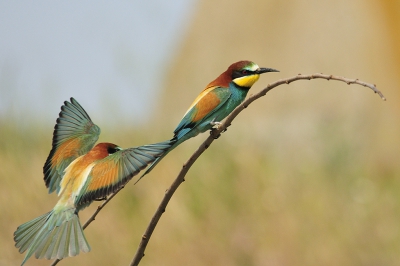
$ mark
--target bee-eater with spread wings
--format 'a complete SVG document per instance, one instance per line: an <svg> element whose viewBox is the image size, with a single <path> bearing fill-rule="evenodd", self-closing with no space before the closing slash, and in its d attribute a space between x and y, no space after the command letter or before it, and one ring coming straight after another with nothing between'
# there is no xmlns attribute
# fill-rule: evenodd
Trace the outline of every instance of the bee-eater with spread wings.
<svg viewBox="0 0 400 266"><path fill-rule="evenodd" d="M250 88L259 78L260 74L268 72L279 72L278 70L267 68L261 68L253 62L249 61L239 61L229 66L227 70L206 86L206 87L194 101L189 108L178 125L174 132L174 136L170 141L172 145L163 155L155 160L142 176L147 175L166 154L188 139L196 136L200 133L210 130L214 125L218 126L222 120L230 114L237 106L243 102Z"/></svg>
<svg viewBox="0 0 400 266"><path fill-rule="evenodd" d="M45 183L51 193L55 190L60 198L54 208L49 212L19 226L14 233L15 244L21 253L27 252L22 265L34 254L36 258L57 259L78 255L81 251L86 252L90 251L90 247L84 235L78 216L78 212L88 206L96 199L101 199L114 192L165 152L171 146L172 142L166 142L125 149L111 143L100 143L94 146L99 137L100 128L92 122L88 115L75 99L71 97L71 102L65 101L56 123L53 135L52 148L43 168Z"/></svg>

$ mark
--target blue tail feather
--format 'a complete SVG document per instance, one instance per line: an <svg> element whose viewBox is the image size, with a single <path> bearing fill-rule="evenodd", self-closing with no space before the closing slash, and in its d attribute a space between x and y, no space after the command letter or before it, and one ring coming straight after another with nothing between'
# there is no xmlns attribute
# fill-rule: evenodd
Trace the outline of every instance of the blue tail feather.
<svg viewBox="0 0 400 266"><path fill-rule="evenodd" d="M21 265L25 264L28 259L34 254L36 258L59 259L78 255L80 251L85 252L90 252L90 247L85 237L77 214L73 208L72 209L60 210L53 210L43 215L25 223L18 227L14 234L15 245L19 250L20 253L27 252Z"/></svg>

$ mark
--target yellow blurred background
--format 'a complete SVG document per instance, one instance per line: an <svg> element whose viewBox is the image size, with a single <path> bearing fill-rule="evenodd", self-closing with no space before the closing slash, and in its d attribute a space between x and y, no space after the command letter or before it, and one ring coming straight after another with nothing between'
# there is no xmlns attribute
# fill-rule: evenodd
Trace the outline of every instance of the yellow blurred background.
<svg viewBox="0 0 400 266"><path fill-rule="evenodd" d="M162 87L155 97L156 106L147 106L152 118L137 127L125 120L120 126L107 127L107 122L89 114L102 130L100 141L112 141L123 147L135 146L169 139L186 109L202 88L234 62L243 59L252 60L261 66L275 68L281 72L264 74L249 93L255 93L277 79L303 74L322 73L357 78L377 85L387 98L385 103L368 88L327 80L299 81L274 89L239 115L228 130L199 158L172 199L150 241L141 265L400 265L400 41L400 2L392 0L280 1L201 0L195 3L193 15L185 26L182 39L167 65ZM14 246L12 235L17 226L50 210L57 201L56 195L48 195L42 179L42 167L50 149L52 128L42 126L49 121L32 121L22 128L16 119L1 119L0 166L0 265L18 265L23 258ZM135 186L132 181L112 200L85 231L93 251L63 261L58 265L126 265L131 261L146 226L167 189L183 164L209 134L204 134L185 143L167 156L154 171ZM83 223L92 213L99 203L95 203L80 214ZM50 265L49 261L30 259L26 265ZM49 109L55 120L60 109ZM85 107L88 102L79 101Z"/></svg>

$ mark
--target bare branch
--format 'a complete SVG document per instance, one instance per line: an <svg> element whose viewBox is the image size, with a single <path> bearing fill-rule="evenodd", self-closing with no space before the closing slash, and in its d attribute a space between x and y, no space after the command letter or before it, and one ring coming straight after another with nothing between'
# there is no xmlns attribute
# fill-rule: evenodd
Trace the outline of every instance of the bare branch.
<svg viewBox="0 0 400 266"><path fill-rule="evenodd" d="M217 137L220 133L214 130L212 132L205 142L200 146L183 166L182 169L170 187L166 192L162 200L150 222L146 230L142 236L142 239L137 250L133 259L130 265L138 265L141 259L144 255L144 251L157 224L162 215L165 211L165 209L171 198L181 183L185 181L184 177L190 168L196 160L209 146Z"/></svg>
<svg viewBox="0 0 400 266"><path fill-rule="evenodd" d="M298 74L298 75L291 78L283 79L277 81L269 86L267 87L272 87L268 90L266 88L262 91L265 91L264 96L267 91L268 91L273 88L279 85L284 84L289 84L294 81L299 80L324 79L329 80L335 80L344 82L348 84L348 85L353 84L357 84L371 89L380 96L382 100L386 100L386 99L383 95L376 87L376 85L368 83L361 81L358 79L351 79L343 77L330 75L326 75L321 73L316 73L311 75L306 75Z"/></svg>
<svg viewBox="0 0 400 266"><path fill-rule="evenodd" d="M258 93L253 95L247 99L230 114L218 128L212 130L209 137L204 141L184 165L180 172L169 188L166 192L143 235L142 239L130 264L130 266L137 266L140 262L144 255L145 250L152 234L157 224L165 210L171 198L181 183L183 182L186 175L190 168L197 159L212 143L231 123L238 114L255 100L261 97L274 88L283 84L289 84L294 81L301 80L321 79L342 81L348 84L356 84L367 87L371 89L380 96L382 100L386 100L382 93L375 87L377 86L355 79L351 79L330 75L326 75L319 73L315 74L309 75L299 75L289 78L279 80L269 85Z"/></svg>

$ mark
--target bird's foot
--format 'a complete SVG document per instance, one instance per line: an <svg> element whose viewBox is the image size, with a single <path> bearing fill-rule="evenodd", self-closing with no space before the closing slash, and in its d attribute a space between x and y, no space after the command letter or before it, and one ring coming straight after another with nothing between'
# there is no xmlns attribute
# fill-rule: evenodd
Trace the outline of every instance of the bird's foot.
<svg viewBox="0 0 400 266"><path fill-rule="evenodd" d="M210 135L212 135L214 139L218 139L221 135L220 133L218 134L217 134L214 132L218 129L215 128L212 128L210 131Z"/></svg>
<svg viewBox="0 0 400 266"><path fill-rule="evenodd" d="M210 122L210 126L211 124L214 128L215 125L218 130L219 126L223 123L216 121L215 122L215 118Z"/></svg>

